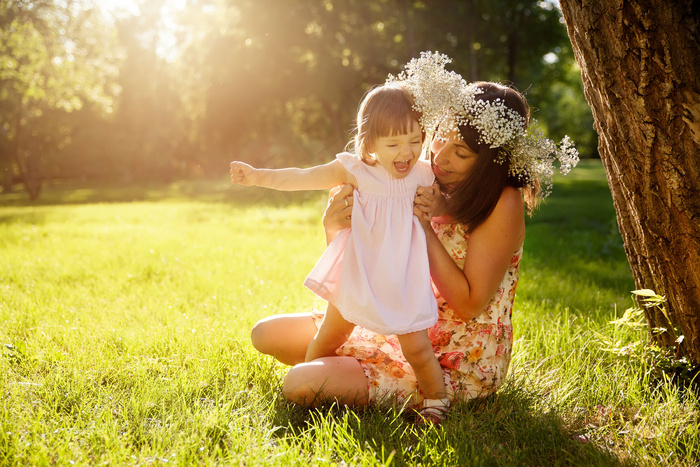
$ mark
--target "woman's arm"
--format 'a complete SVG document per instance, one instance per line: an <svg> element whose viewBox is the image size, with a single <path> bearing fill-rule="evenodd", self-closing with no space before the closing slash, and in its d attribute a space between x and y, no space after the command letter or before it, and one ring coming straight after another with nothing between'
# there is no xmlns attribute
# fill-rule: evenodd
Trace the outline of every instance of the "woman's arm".
<svg viewBox="0 0 700 467"><path fill-rule="evenodd" d="M231 162L230 167L231 179L233 183L248 186L252 185L284 191L315 190L329 189L338 185L355 181L353 177L349 174L340 161L336 159L324 165L304 168L262 169L253 167L243 162L237 161Z"/></svg>
<svg viewBox="0 0 700 467"><path fill-rule="evenodd" d="M435 284L443 297L463 320L468 321L480 314L496 292L508 268L514 252L518 250L524 241L525 229L523 202L519 190L508 186L502 194L494 210L484 223L477 227L470 235L463 271L459 269L428 223L422 222L426 234L431 276Z"/></svg>

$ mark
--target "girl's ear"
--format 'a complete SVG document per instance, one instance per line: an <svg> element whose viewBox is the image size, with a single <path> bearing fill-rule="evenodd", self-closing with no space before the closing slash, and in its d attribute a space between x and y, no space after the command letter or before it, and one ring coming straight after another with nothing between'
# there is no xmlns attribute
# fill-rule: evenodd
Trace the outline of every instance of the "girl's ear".
<svg viewBox="0 0 700 467"><path fill-rule="evenodd" d="M374 154L374 151L368 146L364 148L364 152L361 158L364 162L370 165L373 165L377 163L377 158Z"/></svg>
<svg viewBox="0 0 700 467"><path fill-rule="evenodd" d="M368 143L365 148L366 152L366 157L371 160L375 160L377 159L375 155L374 156L375 150L375 145L372 143Z"/></svg>

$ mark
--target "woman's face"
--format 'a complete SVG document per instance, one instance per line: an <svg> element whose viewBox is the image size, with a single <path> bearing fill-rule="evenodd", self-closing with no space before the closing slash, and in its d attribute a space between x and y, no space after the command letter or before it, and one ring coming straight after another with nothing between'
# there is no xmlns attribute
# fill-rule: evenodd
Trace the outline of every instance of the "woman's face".
<svg viewBox="0 0 700 467"><path fill-rule="evenodd" d="M434 174L441 185L451 188L466 178L476 162L478 155L467 146L456 133L445 138L435 137L431 143L432 161L432 166Z"/></svg>

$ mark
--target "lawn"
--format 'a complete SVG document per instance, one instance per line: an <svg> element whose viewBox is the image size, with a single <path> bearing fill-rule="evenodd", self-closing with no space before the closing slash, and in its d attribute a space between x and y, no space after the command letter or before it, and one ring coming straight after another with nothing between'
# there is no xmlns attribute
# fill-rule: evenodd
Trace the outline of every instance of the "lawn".
<svg viewBox="0 0 700 467"><path fill-rule="evenodd" d="M415 427L398 407L374 407L361 411L335 406L309 411L286 404L279 389L287 367L255 352L248 339L251 326L263 316L324 306L301 284L324 248L320 217L326 200L323 193L282 194L261 189L230 186L226 179L131 187L95 185L47 187L39 202L31 204L23 193L0 194L0 465L697 465L700 461L698 386L679 384L660 373L641 346L645 332L612 322L634 305L629 295L634 285L621 242L603 170L598 161L585 161L567 177L555 179L554 193L528 223L528 231L514 311L515 345L508 381L496 396L456 405L441 428Z"/></svg>

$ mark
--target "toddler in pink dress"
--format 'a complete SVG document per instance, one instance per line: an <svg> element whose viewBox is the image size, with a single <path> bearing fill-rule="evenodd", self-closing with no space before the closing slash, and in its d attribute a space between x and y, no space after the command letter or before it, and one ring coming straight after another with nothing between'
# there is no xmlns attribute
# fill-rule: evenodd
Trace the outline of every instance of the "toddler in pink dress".
<svg viewBox="0 0 700 467"><path fill-rule="evenodd" d="M413 201L418 186L431 186L435 178L428 161L418 160L406 178L397 179L379 165L369 166L351 153L342 153L335 156L357 180L351 219L352 228L342 231L331 243L305 281L305 285L322 298L333 304L347 321L381 334L404 334L427 329L437 322L437 303L431 287L425 235L417 218L413 213Z"/></svg>
<svg viewBox="0 0 700 467"><path fill-rule="evenodd" d="M365 96L358 111L354 153L341 153L330 163L309 168L257 169L237 160L231 163L231 179L235 184L260 186L285 191L317 189L329 189L341 184L351 184L354 188L351 228L343 231L333 240L305 281L305 285L328 302L327 311L307 351L306 361L332 355L347 339L356 325L384 334L396 334L402 353L413 369L424 399L424 407L445 407L449 405L442 371L433 350L427 329L436 323L438 316L436 300L431 287L425 234L418 219L413 213L413 202L417 187L432 185L435 177L428 161L420 160L424 135L419 123L420 115L414 108L412 96L401 84L392 83L376 87Z"/></svg>

